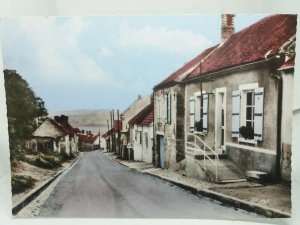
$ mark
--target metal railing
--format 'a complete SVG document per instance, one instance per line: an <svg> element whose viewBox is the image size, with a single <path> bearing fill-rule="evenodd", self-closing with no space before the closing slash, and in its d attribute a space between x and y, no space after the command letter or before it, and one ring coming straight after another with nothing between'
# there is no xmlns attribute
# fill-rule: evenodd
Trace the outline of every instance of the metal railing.
<svg viewBox="0 0 300 225"><path fill-rule="evenodd" d="M206 159L210 161L215 167L215 176L217 181L218 179L218 167L219 157L216 151L215 151L204 142L201 138L196 135L192 133L186 133L186 153L188 149L192 151L194 156L195 156L199 153L204 156L203 157L204 170L206 170ZM214 155L214 159L211 157L209 156Z"/></svg>

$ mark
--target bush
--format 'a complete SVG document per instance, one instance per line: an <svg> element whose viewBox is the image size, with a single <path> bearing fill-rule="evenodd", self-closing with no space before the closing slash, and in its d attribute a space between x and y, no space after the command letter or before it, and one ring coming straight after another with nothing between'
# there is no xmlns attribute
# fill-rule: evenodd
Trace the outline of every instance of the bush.
<svg viewBox="0 0 300 225"><path fill-rule="evenodd" d="M28 162L28 163L42 168L49 169L57 168L61 166L61 161L60 157L50 155L46 155L42 153L40 153L36 155L28 155L26 156L24 161Z"/></svg>
<svg viewBox="0 0 300 225"><path fill-rule="evenodd" d="M11 182L12 188L12 193L13 195L16 194L23 192L28 189L32 188L34 185L36 181L36 180L29 176L15 175L13 175L12 178Z"/></svg>

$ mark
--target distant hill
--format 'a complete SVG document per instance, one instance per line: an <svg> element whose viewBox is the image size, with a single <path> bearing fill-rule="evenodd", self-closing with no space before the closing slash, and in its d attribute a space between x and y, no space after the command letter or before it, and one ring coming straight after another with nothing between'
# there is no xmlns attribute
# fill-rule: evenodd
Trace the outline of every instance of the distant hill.
<svg viewBox="0 0 300 225"><path fill-rule="evenodd" d="M69 116L69 121L72 126L81 128L86 127L99 127L108 129L107 128L107 120L111 121L110 120L110 115L109 110L76 110L72 111L57 111L49 112L49 117L53 118L56 115L64 115Z"/></svg>

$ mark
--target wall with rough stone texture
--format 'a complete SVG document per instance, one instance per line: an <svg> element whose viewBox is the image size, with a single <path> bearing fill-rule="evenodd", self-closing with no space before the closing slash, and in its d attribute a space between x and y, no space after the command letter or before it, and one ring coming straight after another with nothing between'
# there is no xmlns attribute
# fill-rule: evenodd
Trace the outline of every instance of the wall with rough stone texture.
<svg viewBox="0 0 300 225"><path fill-rule="evenodd" d="M185 114L184 105L184 86L175 85L174 86L158 90L154 92L154 127L155 155L155 165L159 167L159 156L157 144L157 135L164 135L164 141L165 168L168 168L176 170L180 167L180 161L184 159L184 112ZM169 124L167 123L165 118L166 112L166 105L165 96L167 93L171 94L171 123ZM158 119L158 99L160 99L160 108L161 120Z"/></svg>

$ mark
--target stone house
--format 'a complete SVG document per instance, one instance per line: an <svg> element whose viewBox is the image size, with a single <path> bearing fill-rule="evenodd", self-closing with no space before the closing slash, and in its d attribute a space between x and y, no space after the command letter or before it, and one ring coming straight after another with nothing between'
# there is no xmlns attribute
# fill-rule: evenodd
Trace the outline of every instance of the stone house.
<svg viewBox="0 0 300 225"><path fill-rule="evenodd" d="M225 173L232 179L238 180L251 171L268 174L275 178L290 180L291 143L292 131L292 93L294 70L296 19L296 15L275 15L267 17L248 27L234 34L234 15L222 15L221 44L203 51L204 56L194 68L179 79L172 81L168 89L154 88L155 101L154 132L166 137L171 129L168 132L168 125L159 126L159 99L170 90L182 90L184 98L183 103L179 104L173 101L177 112L182 110L184 115L183 124L173 123L173 135L179 130L183 131L184 135L176 136L177 142L182 142L184 147L185 166L186 174L192 176L206 177L210 174L220 181ZM168 143L158 143L157 153L162 145L166 156L163 163L171 167L177 164L175 160L168 160L167 155L175 155L178 149L168 147ZM233 175L232 170L239 174ZM182 114L178 119L182 120ZM174 115L177 123L178 118Z"/></svg>
<svg viewBox="0 0 300 225"><path fill-rule="evenodd" d="M129 107L120 114L121 126L121 130L120 137L121 147L120 156L123 158L127 158L128 152L127 146L129 143L130 138L129 133L129 126L128 122L142 109L146 107L146 106L150 104L151 100L150 96L139 96Z"/></svg>
<svg viewBox="0 0 300 225"><path fill-rule="evenodd" d="M52 151L60 153L58 154L72 155L78 152L78 136L77 134L79 130L74 128L69 124L68 120L68 116L62 115L60 116L55 116L54 119L48 118L40 125L32 135L32 139L27 143L27 147L33 150L38 151Z"/></svg>
<svg viewBox="0 0 300 225"><path fill-rule="evenodd" d="M215 47L208 49L187 63L153 88L154 106L154 138L155 152L154 157L155 165L163 168L178 169L180 166L180 162L185 158L184 150L185 128L184 124L185 112L184 104L185 100L185 87L181 82L188 74L196 68L200 63Z"/></svg>
<svg viewBox="0 0 300 225"><path fill-rule="evenodd" d="M128 122L129 126L130 140L131 147L132 145L133 152L132 156L135 161L143 161L148 163L152 163L153 161L153 103L151 103L143 109Z"/></svg>

